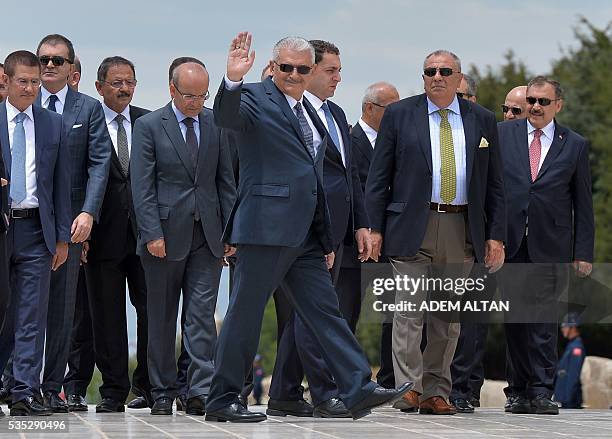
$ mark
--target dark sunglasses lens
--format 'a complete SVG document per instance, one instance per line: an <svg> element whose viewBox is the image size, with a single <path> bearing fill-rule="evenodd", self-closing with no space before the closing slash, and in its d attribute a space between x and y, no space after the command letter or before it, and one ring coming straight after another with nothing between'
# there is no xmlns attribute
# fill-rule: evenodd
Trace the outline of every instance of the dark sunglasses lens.
<svg viewBox="0 0 612 439"><path fill-rule="evenodd" d="M436 75L437 68L427 68L425 69L424 70L424 74L429 77L432 77Z"/></svg>
<svg viewBox="0 0 612 439"><path fill-rule="evenodd" d="M517 107L512 107L511 111L512 111L513 114L517 116L521 114L522 113L522 109Z"/></svg>
<svg viewBox="0 0 612 439"><path fill-rule="evenodd" d="M453 70L450 68L440 68L439 71L440 71L440 75L444 77L447 77L453 74Z"/></svg>
<svg viewBox="0 0 612 439"><path fill-rule="evenodd" d="M461 92L457 92L458 97L460 98L464 98L465 94Z"/></svg>
<svg viewBox="0 0 612 439"><path fill-rule="evenodd" d="M552 101L550 99L546 98L539 98L539 100L538 100L541 106L546 106L550 105Z"/></svg>
<svg viewBox="0 0 612 439"><path fill-rule="evenodd" d="M537 101L537 99L533 97L526 97L526 99L527 103L531 105L535 105L535 104Z"/></svg>
<svg viewBox="0 0 612 439"><path fill-rule="evenodd" d="M509 107L505 105L502 105L502 111L503 113L507 113L509 111Z"/></svg>
<svg viewBox="0 0 612 439"><path fill-rule="evenodd" d="M293 72L294 67L292 65L288 64L280 64L279 67L281 71L282 72L286 73L290 73Z"/></svg>
<svg viewBox="0 0 612 439"><path fill-rule="evenodd" d="M311 67L303 65L301 65L297 67L297 72L302 75L308 74L311 70Z"/></svg>
<svg viewBox="0 0 612 439"><path fill-rule="evenodd" d="M39 60L42 65L47 65L50 60L53 64L53 65L58 67L63 65L65 61L64 57L59 56L55 56L51 57L47 56L42 56L38 58L40 59Z"/></svg>

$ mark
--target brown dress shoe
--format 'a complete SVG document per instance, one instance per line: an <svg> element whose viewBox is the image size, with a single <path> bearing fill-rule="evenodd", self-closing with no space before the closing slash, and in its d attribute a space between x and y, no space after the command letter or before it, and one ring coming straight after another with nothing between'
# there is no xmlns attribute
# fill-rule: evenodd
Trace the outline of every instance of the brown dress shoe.
<svg viewBox="0 0 612 439"><path fill-rule="evenodd" d="M420 414L447 415L453 415L457 413L456 409L452 405L448 404L446 400L442 397L438 396L434 396L425 400L420 403Z"/></svg>
<svg viewBox="0 0 612 439"><path fill-rule="evenodd" d="M416 412L419 408L419 393L413 390L412 390L405 394L398 402L394 403L393 408L399 409L403 412L409 413L412 412Z"/></svg>

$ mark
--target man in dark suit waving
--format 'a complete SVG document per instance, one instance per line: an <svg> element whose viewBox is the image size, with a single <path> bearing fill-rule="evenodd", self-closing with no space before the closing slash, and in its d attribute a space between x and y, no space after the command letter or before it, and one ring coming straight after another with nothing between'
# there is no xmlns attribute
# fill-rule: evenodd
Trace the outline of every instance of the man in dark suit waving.
<svg viewBox="0 0 612 439"><path fill-rule="evenodd" d="M557 358L557 322L541 314L533 314L525 319L525 314L536 308L556 310L560 278L555 275L557 268L553 264L572 263L579 276L587 276L591 273L594 248L594 224L588 142L577 133L556 123L555 116L563 108L563 90L557 81L540 76L530 81L527 88L527 119L511 120L499 124L500 145L503 151L503 163L508 201L508 221L507 262L521 264L519 271L507 272L514 264L507 265L502 275L502 287L506 293L523 292L530 297L514 296L517 302L526 305L518 320L512 317L505 330L511 366L513 391L518 394L510 408L513 413L558 414L558 406L551 401ZM535 298L534 305L528 305Z"/></svg>
<svg viewBox="0 0 612 439"><path fill-rule="evenodd" d="M457 98L456 91L462 77L460 59L450 51L438 50L427 56L423 65L424 94L404 99L387 107L381 123L366 187L366 202L372 227L373 256L379 256L384 234L384 254L389 257L395 270L401 274L431 276L430 264L464 264L463 275L469 272L474 260L483 262L493 270L499 269L503 263L503 243L506 232L504 191L495 117L493 113L473 103ZM395 312L393 325L393 352L396 383L408 379L416 381L415 390L405 397L398 409L415 411L420 405L420 412L426 414L454 414L455 410L447 401L451 388L450 367L461 325L433 316L420 314L412 315ZM427 323L427 347L422 354L420 348L423 325Z"/></svg>
<svg viewBox="0 0 612 439"><path fill-rule="evenodd" d="M339 389L340 396L355 419L367 415L373 407L398 399L411 388L412 382L397 390L386 390L378 387L370 380L371 372L365 356L341 315L328 268L333 265L333 249L328 210L322 181L323 161L328 137L315 114L310 114L303 98L314 62L314 50L308 41L297 37L286 37L274 46L272 77L260 83L242 85L243 76L251 69L255 54L250 51L251 35L243 31L231 42L226 75L215 100L215 118L222 127L235 130L239 159L239 196L226 232L227 240L238 245L236 261L234 288L220 336L216 354L216 369L207 403L207 421L258 422L266 419L266 415L250 412L239 403L238 396L243 386L246 371L250 368L257 348L265 304L274 290L284 281L291 301L300 316L319 342L324 359L330 367Z"/></svg>

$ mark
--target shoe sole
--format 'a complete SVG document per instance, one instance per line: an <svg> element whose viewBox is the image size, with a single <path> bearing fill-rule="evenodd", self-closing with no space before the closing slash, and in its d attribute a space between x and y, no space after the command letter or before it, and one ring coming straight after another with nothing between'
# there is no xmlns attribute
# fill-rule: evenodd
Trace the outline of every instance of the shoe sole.
<svg viewBox="0 0 612 439"><path fill-rule="evenodd" d="M266 411L266 415L270 416L283 417L289 416L300 417L313 417L313 413L304 413L294 412L284 411L273 409L268 408Z"/></svg>
<svg viewBox="0 0 612 439"><path fill-rule="evenodd" d="M88 408L86 407L82 408L84 407L73 408L69 407L68 410L70 412L87 412L88 410Z"/></svg>
<svg viewBox="0 0 612 439"><path fill-rule="evenodd" d="M62 409L57 408L53 408L51 409L53 413L67 413L69 412L68 408Z"/></svg>
<svg viewBox="0 0 612 439"><path fill-rule="evenodd" d="M125 407L121 408L121 407L116 410L106 409L107 408L101 409L96 408L96 413L118 413L125 412Z"/></svg>
<svg viewBox="0 0 612 439"><path fill-rule="evenodd" d="M408 408L404 408L400 409L401 412L406 413L414 413L418 411L419 410L418 407L410 407Z"/></svg>
<svg viewBox="0 0 612 439"><path fill-rule="evenodd" d="M186 413L186 415L199 416L204 416L205 412L204 410L188 410L184 413Z"/></svg>
<svg viewBox="0 0 612 439"><path fill-rule="evenodd" d="M365 408L357 411L358 412L351 412L351 417L352 415L353 420L356 420L371 414L372 409L388 404L393 405L398 401L403 398L403 396L413 389L415 383L411 383L411 385L407 387L404 391L398 394L386 401L376 405L372 407Z"/></svg>
<svg viewBox="0 0 612 439"><path fill-rule="evenodd" d="M350 418L353 416L348 412L344 414L325 414L317 412L313 412L313 413L312 417L317 418L323 418L332 419L336 418L337 419L346 418Z"/></svg>
<svg viewBox="0 0 612 439"><path fill-rule="evenodd" d="M54 413L51 412L45 413L33 413L28 411L22 410L11 410L10 412L10 416L50 416Z"/></svg>
<svg viewBox="0 0 612 439"><path fill-rule="evenodd" d="M240 419L240 418L234 420L230 420L216 416L217 415L206 415L205 420L206 421L215 422L219 422L242 423L255 423L265 421L266 419L265 417L261 418Z"/></svg>
<svg viewBox="0 0 612 439"><path fill-rule="evenodd" d="M151 415L170 415L171 417L172 413L173 415L172 410L151 410Z"/></svg>
<svg viewBox="0 0 612 439"><path fill-rule="evenodd" d="M455 412L436 412L432 409L426 408L421 408L420 407L419 414L428 415L454 415L457 413Z"/></svg>

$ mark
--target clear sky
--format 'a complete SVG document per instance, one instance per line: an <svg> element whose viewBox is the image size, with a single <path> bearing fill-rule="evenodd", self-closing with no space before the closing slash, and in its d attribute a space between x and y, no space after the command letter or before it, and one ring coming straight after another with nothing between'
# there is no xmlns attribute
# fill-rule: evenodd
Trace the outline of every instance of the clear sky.
<svg viewBox="0 0 612 439"><path fill-rule="evenodd" d="M331 41L340 47L343 79L333 100L344 107L350 122L354 123L360 114L360 100L364 89L372 82L386 80L396 84L402 98L422 91L421 69L424 55L442 47L460 55L466 70L469 64L498 66L503 60L503 53L511 47L535 74L549 71L551 60L559 57L561 50L575 43L573 31L581 14L598 26L604 26L612 17L612 2L604 0L487 1L483 0L437 1L366 0L252 1L235 0L231 2L195 0L169 1L152 0L46 1L33 0L26 3L10 2L2 8L2 36L0 40L0 60L13 50L26 49L34 51L39 40L48 33L62 33L72 40L84 67L81 91L95 96L95 73L100 62L105 56L120 55L132 60L136 65L138 82L134 104L153 109L161 107L168 101L167 68L172 59L178 56L195 56L206 62L211 78L211 93L213 97L224 72L227 49L232 38L238 31L247 30L253 33L257 56L254 67L247 80L255 81L268 60L274 43L288 34Z"/></svg>

